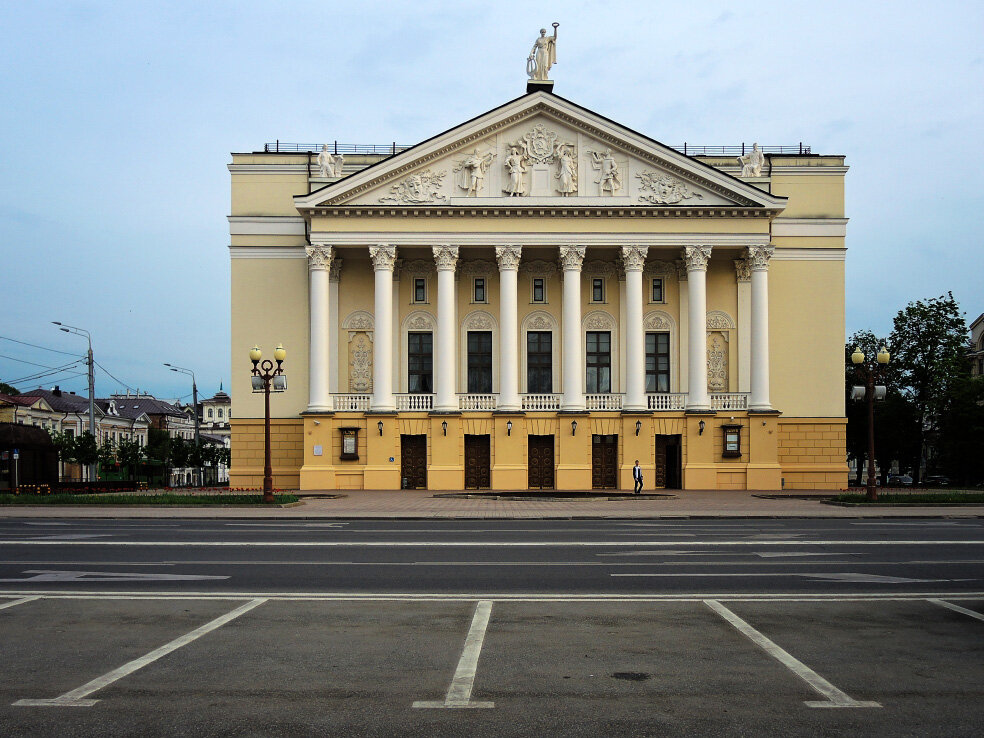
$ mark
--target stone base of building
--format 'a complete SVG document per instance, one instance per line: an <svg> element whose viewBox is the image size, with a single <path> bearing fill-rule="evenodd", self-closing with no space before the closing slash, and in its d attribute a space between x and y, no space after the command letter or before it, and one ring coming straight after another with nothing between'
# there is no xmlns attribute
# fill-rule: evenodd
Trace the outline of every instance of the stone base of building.
<svg viewBox="0 0 984 738"><path fill-rule="evenodd" d="M575 417L557 413L432 415L421 413L377 416L361 413L307 414L302 418L272 420L271 429L274 486L305 491L344 489L394 490L417 487L437 491L469 489L540 490L633 489L632 469L637 459L643 471L645 489L720 490L842 489L847 486L845 418L787 418L780 415L726 411L713 414L689 415L683 413L631 414L596 412ZM263 420L233 420L231 487L261 487L263 471ZM725 429L733 433L729 445Z"/></svg>

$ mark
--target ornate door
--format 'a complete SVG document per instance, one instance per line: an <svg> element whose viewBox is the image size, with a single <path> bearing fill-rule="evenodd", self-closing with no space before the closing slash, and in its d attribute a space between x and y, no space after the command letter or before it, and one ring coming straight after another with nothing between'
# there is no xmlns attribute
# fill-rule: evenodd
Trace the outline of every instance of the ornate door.
<svg viewBox="0 0 984 738"><path fill-rule="evenodd" d="M664 436L655 436L654 482L654 488L659 489L663 489L667 487L667 438Z"/></svg>
<svg viewBox="0 0 984 738"><path fill-rule="evenodd" d="M491 487L491 468L490 435L465 435L465 488L472 489L487 489Z"/></svg>
<svg viewBox="0 0 984 738"><path fill-rule="evenodd" d="M530 489L554 489L554 435L529 435L528 440L528 485Z"/></svg>
<svg viewBox="0 0 984 738"><path fill-rule="evenodd" d="M617 489L617 435L592 435L592 487L596 489Z"/></svg>
<svg viewBox="0 0 984 738"><path fill-rule="evenodd" d="M404 487L410 489L425 489L427 485L427 450L426 435L401 435L401 476L405 481Z"/></svg>

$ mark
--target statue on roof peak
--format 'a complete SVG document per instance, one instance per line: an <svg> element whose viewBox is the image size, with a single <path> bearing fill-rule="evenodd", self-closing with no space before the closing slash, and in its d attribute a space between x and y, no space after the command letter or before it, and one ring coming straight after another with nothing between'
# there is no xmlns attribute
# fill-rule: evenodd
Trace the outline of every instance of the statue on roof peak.
<svg viewBox="0 0 984 738"><path fill-rule="evenodd" d="M540 28L540 35L535 41L527 60L527 73L531 80L542 81L548 80L549 69L556 63L556 49L558 22L551 23L555 33L551 37L546 35L546 29Z"/></svg>

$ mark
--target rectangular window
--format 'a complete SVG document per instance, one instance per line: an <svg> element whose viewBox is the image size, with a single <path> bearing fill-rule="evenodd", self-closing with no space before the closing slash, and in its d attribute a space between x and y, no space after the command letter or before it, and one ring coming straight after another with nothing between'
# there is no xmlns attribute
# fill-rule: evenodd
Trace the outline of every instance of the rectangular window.
<svg viewBox="0 0 984 738"><path fill-rule="evenodd" d="M408 336L408 390L412 393L433 393L433 388L432 376L433 372L433 335L429 332L410 332Z"/></svg>
<svg viewBox="0 0 984 738"><path fill-rule="evenodd" d="M651 302L656 303L664 303L663 282L662 278L653 278L652 281Z"/></svg>
<svg viewBox="0 0 984 738"><path fill-rule="evenodd" d="M548 331L535 332L531 331L527 333L527 393L552 393L552 332Z"/></svg>
<svg viewBox="0 0 984 738"><path fill-rule="evenodd" d="M413 283L414 287L413 303L426 303L426 282L425 278L415 278Z"/></svg>
<svg viewBox="0 0 984 738"><path fill-rule="evenodd" d="M588 331L586 337L586 391L590 394L606 394L611 392L611 333L606 331Z"/></svg>
<svg viewBox="0 0 984 738"><path fill-rule="evenodd" d="M670 378L669 334L664 332L647 332L645 337L646 389L646 393L664 393L669 392Z"/></svg>
<svg viewBox="0 0 984 738"><path fill-rule="evenodd" d="M545 285L545 280L542 278L534 278L532 285L532 301L535 303L546 303Z"/></svg>
<svg viewBox="0 0 984 738"><path fill-rule="evenodd" d="M492 393L492 333L485 331L468 331L467 336L468 366L467 371L467 392L472 393Z"/></svg>
<svg viewBox="0 0 984 738"><path fill-rule="evenodd" d="M594 278L592 281L592 296L591 301L598 303L604 302L605 299L604 294L604 279L600 278Z"/></svg>
<svg viewBox="0 0 984 738"><path fill-rule="evenodd" d="M474 278L473 302L478 303L483 303L487 302L486 293L486 282L485 278Z"/></svg>

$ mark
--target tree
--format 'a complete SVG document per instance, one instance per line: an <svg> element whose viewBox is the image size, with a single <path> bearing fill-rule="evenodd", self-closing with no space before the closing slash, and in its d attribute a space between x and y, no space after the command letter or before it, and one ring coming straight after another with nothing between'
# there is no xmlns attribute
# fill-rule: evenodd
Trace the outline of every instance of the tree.
<svg viewBox="0 0 984 738"><path fill-rule="evenodd" d="M60 461L68 463L72 463L77 461L75 456L77 440L75 436L66 432L50 431L52 441L57 451Z"/></svg>
<svg viewBox="0 0 984 738"><path fill-rule="evenodd" d="M920 482L922 460L932 426L944 410L954 382L966 371L967 328L958 304L949 291L945 296L911 302L895 316L889 345L893 353L892 365L904 397L912 402L917 412L919 430L915 465L913 470L916 483Z"/></svg>
<svg viewBox="0 0 984 738"><path fill-rule="evenodd" d="M938 425L937 452L935 462L938 467L937 471L942 471L954 481L969 484L981 484L984 480L984 459L981 452L984 447L984 376L971 377L968 372L952 381L945 409L940 415Z"/></svg>
<svg viewBox="0 0 984 738"><path fill-rule="evenodd" d="M98 444L94 436L87 431L85 431L77 437L75 445L74 460L80 464L87 467L96 463L100 457L100 452ZM95 479L89 479L91 483Z"/></svg>
<svg viewBox="0 0 984 738"><path fill-rule="evenodd" d="M163 466L164 483L169 477L169 467L171 456L172 437L165 431L158 429L151 428L148 432L148 440L145 450L145 454L148 460L157 462Z"/></svg>
<svg viewBox="0 0 984 738"><path fill-rule="evenodd" d="M4 382L0 382L0 394L5 394L9 396L16 396L20 394L20 393L16 388L11 385Z"/></svg>
<svg viewBox="0 0 984 738"><path fill-rule="evenodd" d="M143 458L143 449L137 441L129 439L121 439L117 446L117 458L122 467L128 471L128 479L133 480L135 475L136 470Z"/></svg>

